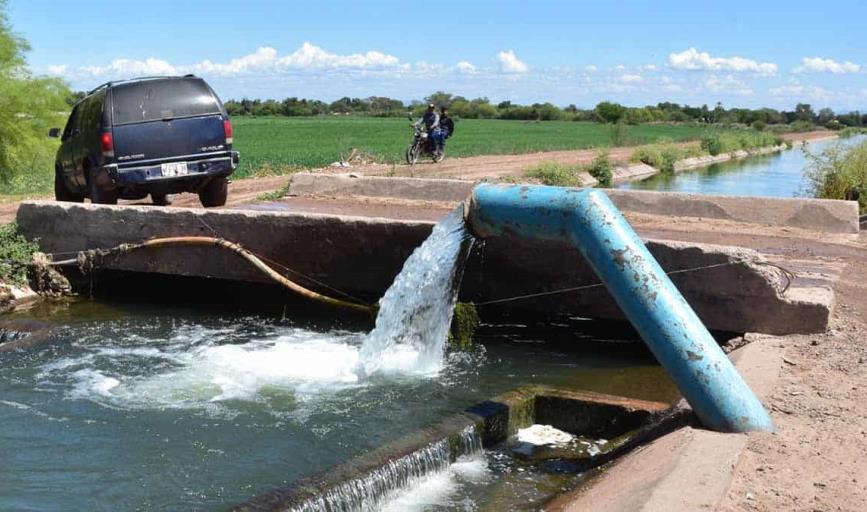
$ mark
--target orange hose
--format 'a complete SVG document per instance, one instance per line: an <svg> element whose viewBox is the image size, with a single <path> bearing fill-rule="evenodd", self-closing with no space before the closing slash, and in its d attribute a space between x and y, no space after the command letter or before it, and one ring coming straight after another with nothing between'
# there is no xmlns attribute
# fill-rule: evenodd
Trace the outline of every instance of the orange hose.
<svg viewBox="0 0 867 512"><path fill-rule="evenodd" d="M326 296L308 289L288 279L275 271L254 254L237 243L218 238L199 236L181 236L152 239L138 244L125 244L106 251L97 251L103 254L108 254L119 251L124 252L131 250L148 247L158 247L172 245L194 245L207 246L211 245L223 248L236 253L245 259L258 269L283 286L304 297L327 304L370 313L377 312L376 306L369 305L346 301ZM68 262L53 262L58 265Z"/></svg>

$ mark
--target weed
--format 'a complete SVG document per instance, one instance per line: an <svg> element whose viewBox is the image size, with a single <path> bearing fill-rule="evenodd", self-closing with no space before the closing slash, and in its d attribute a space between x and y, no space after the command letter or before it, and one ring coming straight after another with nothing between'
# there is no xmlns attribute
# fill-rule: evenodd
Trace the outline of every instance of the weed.
<svg viewBox="0 0 867 512"><path fill-rule="evenodd" d="M6 282L20 285L26 283L27 279L26 265L31 261L33 253L39 250L38 244L28 241L18 230L17 226L14 222L6 225L0 225L0 282Z"/></svg>
<svg viewBox="0 0 867 512"><path fill-rule="evenodd" d="M291 179L279 189L264 193L257 196L256 201L277 201L281 199L287 195L289 191L291 184Z"/></svg>
<svg viewBox="0 0 867 512"><path fill-rule="evenodd" d="M807 192L814 197L829 199L855 200L859 201L859 208L863 213L867 208L867 141L850 148L843 148L838 145L831 146L818 154L810 153L807 149L803 149L810 162L805 173L808 183Z"/></svg>
<svg viewBox="0 0 867 512"><path fill-rule="evenodd" d="M571 167L563 165L553 161L544 161L536 166L525 171L525 176L538 179L542 183L546 185L579 187L582 186L582 182L578 174L581 170L577 167Z"/></svg>
<svg viewBox="0 0 867 512"><path fill-rule="evenodd" d="M613 166L611 162L607 151L600 151L596 156L592 162L585 170L598 181L600 186L609 187L611 184L613 176Z"/></svg>

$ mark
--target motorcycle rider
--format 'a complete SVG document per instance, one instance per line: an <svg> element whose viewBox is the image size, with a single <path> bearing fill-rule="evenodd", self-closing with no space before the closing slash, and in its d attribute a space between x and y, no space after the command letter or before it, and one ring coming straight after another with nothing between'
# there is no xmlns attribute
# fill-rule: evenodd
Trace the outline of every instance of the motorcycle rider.
<svg viewBox="0 0 867 512"><path fill-rule="evenodd" d="M419 122L423 124L427 132L431 133L439 127L440 118L435 109L435 105L433 103L429 103L427 109L423 114Z"/></svg>
<svg viewBox="0 0 867 512"><path fill-rule="evenodd" d="M436 111L436 107L433 103L429 103L427 109L424 113L420 121L423 125L429 135L431 141L435 144L435 148L438 150L442 149L443 145L443 134L440 128L440 117Z"/></svg>
<svg viewBox="0 0 867 512"><path fill-rule="evenodd" d="M443 139L442 146L445 144L445 140L451 137L454 133L454 123L453 119L449 117L448 112L448 107L442 107L441 110L439 125L441 129L443 134L442 139Z"/></svg>

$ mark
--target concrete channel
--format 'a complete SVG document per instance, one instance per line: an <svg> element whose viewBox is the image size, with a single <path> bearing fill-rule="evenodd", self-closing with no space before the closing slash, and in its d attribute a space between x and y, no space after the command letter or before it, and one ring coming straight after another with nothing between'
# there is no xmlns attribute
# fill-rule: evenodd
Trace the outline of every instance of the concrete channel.
<svg viewBox="0 0 867 512"><path fill-rule="evenodd" d="M588 474L585 484L546 503L545 510L692 510L716 507L727 490L736 463L746 443L746 436L718 434L698 427L687 404L643 401L579 391L531 386L500 395L316 475L250 499L235 510L306 510L305 505L330 494L358 488L371 475L435 446L446 450L446 458L454 461L471 430L484 450L500 447L519 429L540 422L574 434L614 439L598 456L568 459L574 470ZM22 232L49 253L86 251L170 236L215 236L238 243L264 257L328 285L374 301L388 288L411 252L428 236L434 223L428 220L257 209L211 210L32 202L21 205L17 220ZM776 335L826 331L835 304L830 282L838 278L824 261L794 261L742 247L646 237L647 247L708 328L727 333L764 333L771 342ZM495 235L470 255L461 290L462 300L484 304L483 315L562 316L622 320L623 315L577 250L566 244ZM632 191L607 191L613 202L627 213L674 218L702 218L744 226L763 226L810 231L816 236L848 236L859 231L858 207L851 202L702 196ZM456 180L395 179L341 175L298 174L291 183L290 196L350 201L356 198L393 199L427 207L432 217L458 205L467 195L473 183ZM164 250L147 249L94 260L98 267L122 274L182 276L264 285L267 281L232 254L209 246ZM782 356L774 343L750 344L732 353L730 358L761 400L774 386ZM525 300L496 301L529 295ZM570 288L569 293L545 294Z"/></svg>
<svg viewBox="0 0 867 512"><path fill-rule="evenodd" d="M108 248L158 237L181 236L216 236L236 242L258 254L330 286L375 302L398 274L406 258L429 234L434 223L380 218L267 211L154 208L139 206L110 206L49 202L28 202L19 207L18 225L26 237L38 240L44 252L63 253ZM756 332L772 334L819 332L826 329L834 303L830 288L791 280L791 276L756 251L742 248L647 239L648 249L668 273L708 328L728 332ZM577 250L563 243L524 240L506 236L493 237L470 255L461 291L462 300L480 303L574 288L572 292L490 304L485 314L564 315L603 319L623 319L619 309L597 279ZM233 255L212 247L178 248L167 250L150 249L106 258L98 263L100 268L128 272L163 274L262 283L267 279Z"/></svg>

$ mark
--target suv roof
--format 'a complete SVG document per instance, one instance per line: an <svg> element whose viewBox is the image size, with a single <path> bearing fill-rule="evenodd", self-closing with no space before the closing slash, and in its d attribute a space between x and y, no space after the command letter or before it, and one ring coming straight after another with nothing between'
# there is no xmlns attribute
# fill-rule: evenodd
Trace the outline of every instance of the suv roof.
<svg viewBox="0 0 867 512"><path fill-rule="evenodd" d="M140 77L122 80L116 80L103 83L91 90L82 98L75 103L77 104L85 100L95 93L103 89L106 89L118 84L154 80L178 79L199 78L192 74L186 74L188 75L176 76L154 76Z"/></svg>

